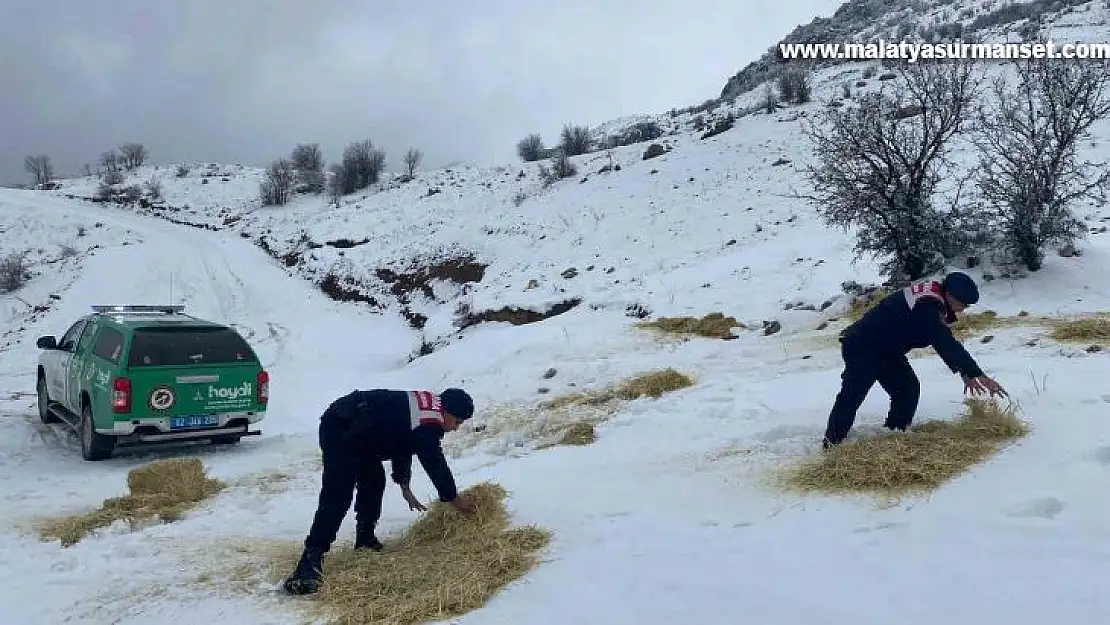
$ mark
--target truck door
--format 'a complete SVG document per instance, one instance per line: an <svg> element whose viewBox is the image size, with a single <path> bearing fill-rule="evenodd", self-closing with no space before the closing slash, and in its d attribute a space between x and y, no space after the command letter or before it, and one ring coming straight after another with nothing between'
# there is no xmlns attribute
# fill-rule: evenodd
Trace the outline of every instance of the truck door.
<svg viewBox="0 0 1110 625"><path fill-rule="evenodd" d="M69 366L81 332L89 320L85 316L72 325L59 340L53 366L46 372L49 391L50 396L64 403L68 397L67 390L67 382L69 375Z"/></svg>
<svg viewBox="0 0 1110 625"><path fill-rule="evenodd" d="M91 319L81 331L75 348L69 359L66 375L66 404L76 410L80 405L79 399L81 390L85 381L91 379L92 375L91 368L93 364L89 357L96 332L98 326L95 319Z"/></svg>

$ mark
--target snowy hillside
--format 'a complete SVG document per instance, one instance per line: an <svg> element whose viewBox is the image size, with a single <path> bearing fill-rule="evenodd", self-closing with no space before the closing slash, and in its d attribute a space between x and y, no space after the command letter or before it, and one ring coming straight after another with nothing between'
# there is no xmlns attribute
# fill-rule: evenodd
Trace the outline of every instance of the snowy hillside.
<svg viewBox="0 0 1110 625"><path fill-rule="evenodd" d="M778 43L865 43L899 41L907 38L922 41L973 41L992 42L1030 39L1105 43L1104 33L1110 20L1110 3L1102 0L850 0L839 7L832 16L816 18L808 24L798 26ZM777 45L746 66L728 80L718 98L727 101L758 87L773 72L778 49Z"/></svg>
<svg viewBox="0 0 1110 625"><path fill-rule="evenodd" d="M664 133L657 139L572 157L577 175L546 184L536 162L422 171L407 183L394 175L331 206L324 195L299 194L287 206L262 206L257 195L264 171L234 164L149 165L126 175L139 200L127 205L99 201L96 177L66 180L54 191L0 190L0 256L21 258L20 286L0 299L0 624L297 623L303 604L278 596L268 573L271 546L296 550L310 525L319 489L318 416L333 399L355 388L467 388L478 403L476 418L443 441L461 488L490 480L507 487L514 523L545 526L554 537L539 566L484 607L451 623L765 623L882 624L1097 622L1108 604L1096 583L1107 571L1110 530L1101 498L1110 465L1106 339L1055 340L1051 325L1066 316L1094 316L1110 310L1110 207L1090 203L1079 210L1089 231L1076 254L1049 253L1038 273L1006 277L988 263L964 269L979 281L983 300L969 312L996 311L999 319L964 340L983 368L1008 388L1033 430L1027 438L925 498L882 507L863 498L805 497L767 485L767 473L817 452L842 371L835 338L851 305L842 283L878 283L882 276L870 258L853 263L854 234L827 227L810 204L789 196L807 190L801 167L813 157L800 125L840 98L846 81L856 98L885 83L869 63L829 67L816 74L813 102L762 112L759 88L707 110L616 121L594 130L599 140L642 121L655 121ZM60 334L93 304L182 303L192 314L235 325L257 350L273 382L263 434L231 447L137 449L97 463L83 462L69 429L40 423L35 408L36 337ZM88 511L126 491L128 470L168 457L197 457L228 487L175 522L130 527L121 520L68 547L37 535L40 521ZM928 351L912 360L923 388L918 420L954 418L961 410L961 383ZM640 374L668 368L689 376L691 384L662 395L583 405L545 402L612 387ZM716 313L739 320L733 340L661 335L636 324L664 317ZM1105 3L1078 4L1054 24L1084 24L1084 37L1106 41ZM398 535L416 519L390 484L378 533L383 540ZM855 433L874 433L886 414L887 397L876 387L860 412ZM595 426L597 441L585 446L553 445L567 426L581 421ZM1110 122L1101 122L1083 156L1106 159ZM976 15L1002 5L952 2L937 10ZM426 502L435 492L417 465L413 487ZM354 520L348 516L338 542L349 544ZM732 114L732 128L705 135ZM955 157L971 164L965 141ZM142 190L155 179L159 200ZM664 153L644 158L654 142Z"/></svg>

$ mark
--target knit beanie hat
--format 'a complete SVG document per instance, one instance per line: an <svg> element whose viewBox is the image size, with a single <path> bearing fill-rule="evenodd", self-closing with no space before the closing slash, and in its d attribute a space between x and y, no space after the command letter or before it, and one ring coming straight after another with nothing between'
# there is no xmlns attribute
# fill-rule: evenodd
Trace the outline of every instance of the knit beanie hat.
<svg viewBox="0 0 1110 625"><path fill-rule="evenodd" d="M964 304L969 306L978 302L979 298L979 294L977 286L972 278L966 274L961 272L952 272L945 277L943 284L945 291L955 299Z"/></svg>
<svg viewBox="0 0 1110 625"><path fill-rule="evenodd" d="M474 404L471 396L462 389L454 388L450 388L443 391L440 395L441 404L445 412L449 413L461 421L471 418L474 412Z"/></svg>

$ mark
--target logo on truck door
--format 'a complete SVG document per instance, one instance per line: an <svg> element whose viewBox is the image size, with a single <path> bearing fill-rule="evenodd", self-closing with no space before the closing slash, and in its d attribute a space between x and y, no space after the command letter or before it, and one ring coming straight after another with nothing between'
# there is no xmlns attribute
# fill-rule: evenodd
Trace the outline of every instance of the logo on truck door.
<svg viewBox="0 0 1110 625"><path fill-rule="evenodd" d="M175 395L172 388L163 385L155 387L151 392L149 396L148 403L151 409L160 411L166 410L173 406L175 402Z"/></svg>

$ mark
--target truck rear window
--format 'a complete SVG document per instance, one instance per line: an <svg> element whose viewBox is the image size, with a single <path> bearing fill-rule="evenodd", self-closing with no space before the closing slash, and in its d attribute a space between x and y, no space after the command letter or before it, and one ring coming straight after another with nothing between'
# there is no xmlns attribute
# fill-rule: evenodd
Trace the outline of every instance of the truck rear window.
<svg viewBox="0 0 1110 625"><path fill-rule="evenodd" d="M257 357L247 343L234 331L224 328L173 327L169 328L151 328L137 329L134 333L129 352L128 365L133 367L190 365L195 366L241 363L257 363Z"/></svg>

